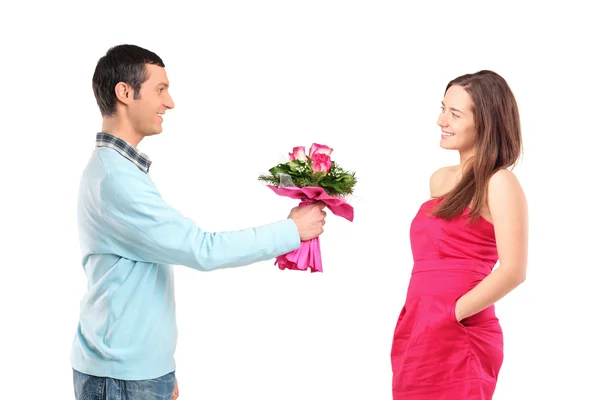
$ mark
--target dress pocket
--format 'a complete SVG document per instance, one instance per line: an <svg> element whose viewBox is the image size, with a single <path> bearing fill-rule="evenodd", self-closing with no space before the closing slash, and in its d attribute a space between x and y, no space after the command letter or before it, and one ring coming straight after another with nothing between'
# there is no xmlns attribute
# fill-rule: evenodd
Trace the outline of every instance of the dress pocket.
<svg viewBox="0 0 600 400"><path fill-rule="evenodd" d="M449 315L448 315L451 321L463 329L467 329L465 325L460 321L456 318L456 307L457 303L460 298L461 297L459 297L452 302L450 306Z"/></svg>
<svg viewBox="0 0 600 400"><path fill-rule="evenodd" d="M410 315L407 315L407 308L405 304L401 310L395 327L393 340L392 351L392 355L398 355L404 352L406 348L411 337L412 327L413 323L411 323L410 319Z"/></svg>
<svg viewBox="0 0 600 400"><path fill-rule="evenodd" d="M455 302L448 301L447 297L422 296L419 300L417 310L408 308L408 313L411 317L410 335L403 354L401 373L398 378L405 389L430 386L450 383L469 378L471 354L468 332L464 326L458 322L453 314L455 309ZM411 315L416 313L418 317Z"/></svg>

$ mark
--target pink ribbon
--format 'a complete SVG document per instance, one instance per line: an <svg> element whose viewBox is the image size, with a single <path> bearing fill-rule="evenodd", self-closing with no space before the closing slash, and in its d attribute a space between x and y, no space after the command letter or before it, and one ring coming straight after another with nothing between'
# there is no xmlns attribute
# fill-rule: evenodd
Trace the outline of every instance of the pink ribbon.
<svg viewBox="0 0 600 400"><path fill-rule="evenodd" d="M354 208L341 197L334 197L327 194L324 189L317 187L276 187L272 185L268 185L277 195L301 200L299 206L305 206L321 201L330 209L333 214L344 218L352 222L354 217ZM290 269L291 270L305 270L309 269L311 272L322 272L322 264L319 237L306 241L302 241L299 248L291 252L277 257L274 265L278 265L280 270Z"/></svg>

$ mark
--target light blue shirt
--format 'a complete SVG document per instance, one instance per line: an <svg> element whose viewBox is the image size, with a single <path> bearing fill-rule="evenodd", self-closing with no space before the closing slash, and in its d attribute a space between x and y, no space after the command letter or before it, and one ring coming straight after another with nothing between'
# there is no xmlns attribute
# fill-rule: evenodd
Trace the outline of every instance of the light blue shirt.
<svg viewBox="0 0 600 400"><path fill-rule="evenodd" d="M194 223L164 201L149 176L130 154L138 150L132 147L124 152L114 146L103 146L100 141L83 173L79 191L78 208L78 221L83 268L88 281L87 292L81 300L79 322L71 353L72 368L83 373L126 380L154 379L175 370L174 355L177 337L173 283L173 265L181 265L204 271L242 266L270 259L300 247L300 239L295 223L290 219L258 227L229 232L204 232Z"/></svg>

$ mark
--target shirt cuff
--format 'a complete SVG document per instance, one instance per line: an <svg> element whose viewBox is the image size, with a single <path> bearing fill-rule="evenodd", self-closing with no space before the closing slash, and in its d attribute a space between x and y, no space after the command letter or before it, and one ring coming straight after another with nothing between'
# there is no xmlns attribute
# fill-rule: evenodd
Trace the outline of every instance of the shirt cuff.
<svg viewBox="0 0 600 400"><path fill-rule="evenodd" d="M278 253L285 254L299 248L301 241L297 227L294 221L290 218L289 218L272 225L273 229L273 233L277 244Z"/></svg>

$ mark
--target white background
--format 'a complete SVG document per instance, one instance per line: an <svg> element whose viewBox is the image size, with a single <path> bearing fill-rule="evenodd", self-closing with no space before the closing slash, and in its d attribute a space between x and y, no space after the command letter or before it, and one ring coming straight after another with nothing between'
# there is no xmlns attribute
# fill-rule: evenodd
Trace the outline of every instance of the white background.
<svg viewBox="0 0 600 400"><path fill-rule="evenodd" d="M435 169L458 162L457 153L440 150L436 120L446 83L458 75L489 68L506 77L520 105L525 153L515 171L525 190L530 206L530 255L527 281L496 305L505 334L505 359L494 400L598 398L599 356L598 303L598 172L600 64L597 60L599 28L591 8L578 1L534 5L453 1L409 5L398 1L304 1L195 2L185 6L180 2L44 2L3 5L1 53L3 130L1 166L2 190L2 272L1 309L2 398L73 399L69 353L86 284L81 266L76 221L77 186L102 122L90 86L96 61L114 44L133 43L157 52L166 64L176 108L167 114L162 135L144 140L139 147L153 159L151 174L165 199L208 231L244 228L285 218L295 201L277 196L255 179L285 157L293 146L320 143L334 147L332 158L358 174L353 224L330 214L322 240L324 274L279 271L271 261L226 271L201 273L183 266L176 269L179 339L176 357L181 399L376 399L391 399L390 347L394 326L404 300L412 265L407 228L420 204L428 198L428 178Z"/></svg>

